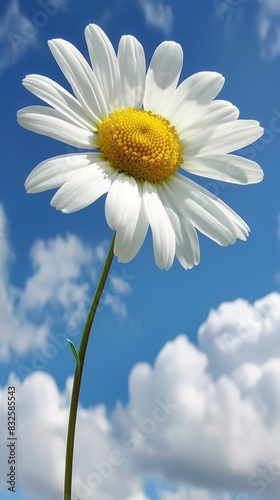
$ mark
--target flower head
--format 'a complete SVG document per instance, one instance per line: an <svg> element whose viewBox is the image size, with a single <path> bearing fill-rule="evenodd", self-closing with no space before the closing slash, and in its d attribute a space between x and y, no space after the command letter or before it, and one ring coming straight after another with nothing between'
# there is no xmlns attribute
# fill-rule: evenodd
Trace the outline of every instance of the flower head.
<svg viewBox="0 0 280 500"><path fill-rule="evenodd" d="M238 120L239 113L236 107L224 100L214 100L223 86L224 78L216 72L200 72L186 79L178 86L183 60L182 47L174 42L163 42L155 51L147 72L143 47L133 36L123 36L120 41L117 54L104 32L97 25L88 25L85 31L91 66L74 46L65 40L57 39L49 42L50 50L72 88L74 96L48 77L30 74L23 81L23 86L51 106L31 106L18 111L18 121L25 128L88 151L77 154L66 154L43 161L31 172L26 181L26 187L30 194L59 187L50 204L65 213L77 211L89 205L106 193L105 214L109 226L116 231L114 251L120 262L128 262L137 254L145 239L149 225L152 232L155 261L160 268L169 269L176 255L183 267L189 269L199 262L199 248L197 229L219 244L225 246L248 236L249 228L241 218L217 197L188 178L185 172L232 183L247 184L259 182L264 174L258 164L240 156L229 154L257 140L264 131L255 120Z"/></svg>

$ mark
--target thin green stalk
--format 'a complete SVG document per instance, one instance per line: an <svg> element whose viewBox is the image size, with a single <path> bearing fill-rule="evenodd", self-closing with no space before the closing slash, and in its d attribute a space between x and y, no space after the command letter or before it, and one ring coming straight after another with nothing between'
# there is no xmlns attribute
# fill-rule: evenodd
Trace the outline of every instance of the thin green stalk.
<svg viewBox="0 0 280 500"><path fill-rule="evenodd" d="M69 417L68 428L66 452L65 477L64 488L64 500L71 500L72 488L72 479L73 459L76 421L78 406L83 370L87 347L91 329L97 308L105 286L112 262L114 256L113 251L115 236L114 234L106 260L89 311L88 316L84 328L78 355L79 360L76 364L72 393Z"/></svg>

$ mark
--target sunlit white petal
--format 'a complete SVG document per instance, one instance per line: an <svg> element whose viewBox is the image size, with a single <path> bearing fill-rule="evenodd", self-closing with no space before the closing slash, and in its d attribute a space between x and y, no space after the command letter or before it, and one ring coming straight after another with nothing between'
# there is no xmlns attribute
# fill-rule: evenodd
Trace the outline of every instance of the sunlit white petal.
<svg viewBox="0 0 280 500"><path fill-rule="evenodd" d="M176 256L181 264L186 269L191 269L193 266L198 264L200 257L199 244L196 230L190 221L181 213L179 204L173 191L169 187L167 182L158 185L158 191L162 202L164 206L176 236Z"/></svg>
<svg viewBox="0 0 280 500"><path fill-rule="evenodd" d="M85 30L85 36L90 57L92 66L103 94L109 111L112 111L122 106L122 92L118 62L114 49L109 39L100 27L91 23Z"/></svg>
<svg viewBox="0 0 280 500"><path fill-rule="evenodd" d="M237 120L239 115L239 110L229 102L221 100L216 100L205 106L192 106L192 112L182 111L181 117L176 124L176 129L180 135L181 142L187 142L189 137L191 137L193 130L197 131L198 130L209 129L230 121Z"/></svg>
<svg viewBox="0 0 280 500"><path fill-rule="evenodd" d="M186 162L182 166L183 169L193 174L231 183L240 184L251 184L260 182L263 178L263 171L257 163L242 157L230 154L216 154L210 155L204 154L206 155L199 155L191 157L187 157Z"/></svg>
<svg viewBox="0 0 280 500"><path fill-rule="evenodd" d="M178 189L181 193L185 193L185 207L190 218L196 228L220 245L225 246L232 244L240 237L245 238L248 236L249 228L241 218L236 219L234 211L228 210L227 204L220 204L218 198L208 191L192 181L177 173L172 180L176 187L173 189Z"/></svg>
<svg viewBox="0 0 280 500"><path fill-rule="evenodd" d="M181 72L183 60L183 54L181 46L174 42L164 42L158 46L154 53L147 73L145 94L144 99L144 109L149 110L162 115L176 88Z"/></svg>
<svg viewBox="0 0 280 500"><path fill-rule="evenodd" d="M142 45L132 36L123 36L120 41L117 56L119 65L121 80L123 100L122 104L125 107L130 107L140 108L142 107L145 88L146 68L145 55Z"/></svg>
<svg viewBox="0 0 280 500"><path fill-rule="evenodd" d="M77 99L76 99L62 87L52 80L46 77L39 75L28 75L22 82L27 89L39 98L63 114L66 120L71 122L77 125L92 131L96 129L92 121L85 112L82 106Z"/></svg>
<svg viewBox="0 0 280 500"><path fill-rule="evenodd" d="M105 213L108 224L111 228L116 230L115 253L118 257L120 262L128 262L136 255L142 245L147 233L149 223L146 214L143 202L142 193L142 187L140 183L137 183L133 177L120 174L112 185L106 198Z"/></svg>
<svg viewBox="0 0 280 500"><path fill-rule="evenodd" d="M169 102L168 102L164 111L165 116L174 123L177 123L182 115L186 112L190 114L193 113L193 108L197 112L199 107L206 106L216 97L222 88L224 83L224 77L218 73L214 72L200 72L191 76L185 80L178 86Z"/></svg>
<svg viewBox="0 0 280 500"><path fill-rule="evenodd" d="M145 239L148 230L149 224L144 204L142 198L141 205L137 221L135 221L135 227L134 232L129 228L121 228L116 234L114 250L115 254L118 258L119 262L126 263L133 259L140 249ZM140 191L143 186L139 186Z"/></svg>
<svg viewBox="0 0 280 500"><path fill-rule="evenodd" d="M52 138L78 148L91 149L96 148L96 137L94 133L90 131L73 124L66 120L62 113L52 108L41 106L31 106L19 110L17 114L17 118L20 125L29 130Z"/></svg>
<svg viewBox="0 0 280 500"><path fill-rule="evenodd" d="M75 212L91 204L108 191L117 174L113 171L111 167L105 163L101 163L94 165L90 165L82 169L80 169L70 176L53 197L50 204L57 209L67 213Z"/></svg>
<svg viewBox="0 0 280 500"><path fill-rule="evenodd" d="M59 187L78 170L101 161L101 157L100 153L81 153L79 154L69 154L57 156L44 161L37 165L28 176L25 182L25 186L28 193L35 193Z"/></svg>
<svg viewBox="0 0 280 500"><path fill-rule="evenodd" d="M221 125L216 128L211 136L211 140L205 144L201 144L201 152L206 153L229 153L245 147L255 141L263 135L263 129L257 121L253 120L238 120L237 121L233 121Z"/></svg>
<svg viewBox="0 0 280 500"><path fill-rule="evenodd" d="M90 118L97 124L108 115L108 109L103 95L95 75L86 60L76 48L70 43L64 40L56 39L49 41L49 47L61 70L69 82L75 95Z"/></svg>
<svg viewBox="0 0 280 500"><path fill-rule="evenodd" d="M152 230L153 242L155 258L157 265L162 269L168 270L172 265L175 255L176 243L174 231L159 196L157 192L156 186L148 182L144 182L143 189L143 197L148 219Z"/></svg>

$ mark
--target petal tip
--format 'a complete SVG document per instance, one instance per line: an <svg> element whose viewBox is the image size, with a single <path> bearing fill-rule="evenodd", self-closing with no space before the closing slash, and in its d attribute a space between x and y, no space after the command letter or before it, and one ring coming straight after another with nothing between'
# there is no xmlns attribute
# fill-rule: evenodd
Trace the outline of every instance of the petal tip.
<svg viewBox="0 0 280 500"><path fill-rule="evenodd" d="M51 39L47 41L48 46L51 50L52 45L54 45L55 39Z"/></svg>
<svg viewBox="0 0 280 500"><path fill-rule="evenodd" d="M256 175L255 182L256 183L257 183L261 182L264 178L264 172L260 166L259 167L258 175Z"/></svg>

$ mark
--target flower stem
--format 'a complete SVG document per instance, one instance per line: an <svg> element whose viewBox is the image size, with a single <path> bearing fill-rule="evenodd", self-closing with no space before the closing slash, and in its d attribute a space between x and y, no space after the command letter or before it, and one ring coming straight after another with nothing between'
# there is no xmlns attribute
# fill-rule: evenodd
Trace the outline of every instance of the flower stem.
<svg viewBox="0 0 280 500"><path fill-rule="evenodd" d="M79 359L79 363L76 364L72 393L69 417L68 428L66 452L65 474L64 491L64 500L71 500L73 459L76 422L78 406L83 370L87 347L91 329L97 308L105 286L112 262L114 256L113 251L115 236L114 234L106 260L90 307L88 315L84 328L78 355Z"/></svg>

